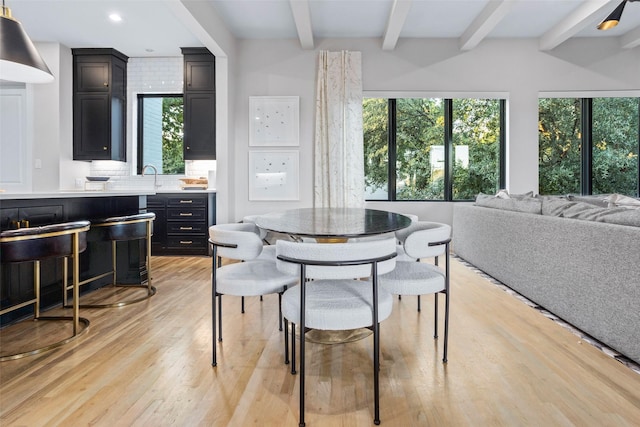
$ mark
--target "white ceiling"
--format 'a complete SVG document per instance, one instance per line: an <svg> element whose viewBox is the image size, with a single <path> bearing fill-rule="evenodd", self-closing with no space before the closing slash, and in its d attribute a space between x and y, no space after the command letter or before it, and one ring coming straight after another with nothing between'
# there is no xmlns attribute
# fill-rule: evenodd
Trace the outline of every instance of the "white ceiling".
<svg viewBox="0 0 640 427"><path fill-rule="evenodd" d="M198 37L175 16L171 2L208 2L235 37L243 39L299 39L303 48L313 48L319 39L328 38L379 37L383 48L392 49L404 38L458 38L461 49L471 49L486 38L536 38L543 50L552 49L571 37L616 37L621 48L631 48L640 45L640 1L628 2L619 25L609 31L599 31L594 27L619 4L620 0L125 0L5 0L7 5L34 41L55 41L70 47L113 47L132 57L151 56L178 56L182 46L203 46ZM109 21L108 14L118 12L124 20L117 24Z"/></svg>

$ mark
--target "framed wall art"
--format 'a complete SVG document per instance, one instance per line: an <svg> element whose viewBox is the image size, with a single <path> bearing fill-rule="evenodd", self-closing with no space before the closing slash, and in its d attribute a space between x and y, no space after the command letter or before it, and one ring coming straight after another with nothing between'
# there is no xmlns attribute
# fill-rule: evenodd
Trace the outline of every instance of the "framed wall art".
<svg viewBox="0 0 640 427"><path fill-rule="evenodd" d="M299 200L299 153L295 150L289 151L253 151L249 152L249 200L259 201L260 200Z"/></svg>
<svg viewBox="0 0 640 427"><path fill-rule="evenodd" d="M251 96L249 99L249 146L299 146L299 96Z"/></svg>

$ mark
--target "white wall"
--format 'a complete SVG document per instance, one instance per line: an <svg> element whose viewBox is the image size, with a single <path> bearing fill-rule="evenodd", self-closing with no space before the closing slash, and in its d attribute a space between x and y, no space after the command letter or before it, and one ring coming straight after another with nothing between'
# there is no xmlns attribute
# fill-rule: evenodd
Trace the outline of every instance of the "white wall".
<svg viewBox="0 0 640 427"><path fill-rule="evenodd" d="M38 43L37 48L54 76L54 81L46 84L37 84L27 85L32 93L33 146L32 157L29 162L33 168L32 187L33 191L56 191L61 188L73 188L73 171L78 170L85 173L89 170L87 162L73 162L72 157L72 76L71 50L57 43ZM36 169L36 163L42 166Z"/></svg>
<svg viewBox="0 0 640 427"><path fill-rule="evenodd" d="M236 139L229 143L229 150L235 153L235 170L230 172L231 183L230 192L236 196L230 220L239 220L245 215L289 208L312 207L315 83L318 50L354 50L362 52L363 68L363 88L365 92L420 92L424 94L501 93L508 98L507 173L507 188L513 192L538 191L537 157L538 149L537 119L538 109L538 92L543 91L620 91L640 89L640 48L620 51L615 38L570 40L551 52L540 52L536 40L486 40L469 52L459 52L457 40L444 39L436 40L401 39L394 51L382 51L379 39L345 39L319 40L314 51L301 50L298 41L243 40L238 42L236 93L233 124ZM300 200L296 202L253 202L248 199L248 97L253 95L292 95L300 97ZM420 215L421 219L451 222L452 202L370 202L367 206Z"/></svg>

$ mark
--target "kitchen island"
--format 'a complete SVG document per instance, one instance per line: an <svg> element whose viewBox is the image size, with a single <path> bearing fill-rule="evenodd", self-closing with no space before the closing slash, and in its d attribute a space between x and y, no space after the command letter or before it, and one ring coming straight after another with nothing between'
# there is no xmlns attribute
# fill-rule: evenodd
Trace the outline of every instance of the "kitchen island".
<svg viewBox="0 0 640 427"><path fill-rule="evenodd" d="M5 230L26 227L31 227L80 220L96 220L108 217L129 215L146 212L147 206L147 196L155 195L155 191L66 191L20 194L0 193L0 229ZM33 268L32 263L0 264L0 307L5 308L33 298ZM141 241L118 242L117 261L119 276L118 283L144 283L147 279L146 274L144 245ZM62 303L62 261L58 259L52 259L41 262L42 279L41 288L42 309ZM111 270L110 242L91 242L80 256L80 280ZM34 309L30 306L4 314L0 320L2 325L31 314ZM110 283L110 278L106 277L83 286L82 292L88 292Z"/></svg>

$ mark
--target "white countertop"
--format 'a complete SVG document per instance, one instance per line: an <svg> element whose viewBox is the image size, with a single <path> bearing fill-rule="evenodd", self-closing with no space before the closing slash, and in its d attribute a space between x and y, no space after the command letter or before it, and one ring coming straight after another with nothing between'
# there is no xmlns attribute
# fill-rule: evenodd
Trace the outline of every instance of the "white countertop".
<svg viewBox="0 0 640 427"><path fill-rule="evenodd" d="M160 189L156 191L140 189L130 190L91 191L79 190L65 190L45 192L17 193L10 193L8 192L0 193L0 200L44 199L64 198L107 197L134 196L144 196L167 193L216 193L215 189L188 190L174 189Z"/></svg>

